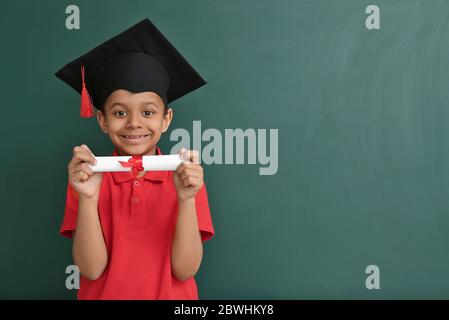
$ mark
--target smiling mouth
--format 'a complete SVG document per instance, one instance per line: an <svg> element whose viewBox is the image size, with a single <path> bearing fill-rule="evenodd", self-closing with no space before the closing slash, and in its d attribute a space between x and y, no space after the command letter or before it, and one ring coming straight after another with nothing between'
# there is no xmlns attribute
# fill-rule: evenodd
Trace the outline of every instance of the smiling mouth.
<svg viewBox="0 0 449 320"><path fill-rule="evenodd" d="M126 138L124 139L134 140L138 140L146 137L150 135L151 134L148 134L144 135L122 135L120 136Z"/></svg>
<svg viewBox="0 0 449 320"><path fill-rule="evenodd" d="M133 145L137 145L143 143L147 141L147 137L150 137L151 139L152 135L151 134L148 134L144 135L121 135L120 137L123 139L126 144Z"/></svg>

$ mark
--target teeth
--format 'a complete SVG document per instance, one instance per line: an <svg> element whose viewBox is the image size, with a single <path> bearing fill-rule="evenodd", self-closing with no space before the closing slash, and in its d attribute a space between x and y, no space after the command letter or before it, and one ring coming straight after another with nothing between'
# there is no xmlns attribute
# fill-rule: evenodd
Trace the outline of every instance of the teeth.
<svg viewBox="0 0 449 320"><path fill-rule="evenodd" d="M142 135L140 136L124 136L125 138L130 139L139 139L144 137L147 135Z"/></svg>

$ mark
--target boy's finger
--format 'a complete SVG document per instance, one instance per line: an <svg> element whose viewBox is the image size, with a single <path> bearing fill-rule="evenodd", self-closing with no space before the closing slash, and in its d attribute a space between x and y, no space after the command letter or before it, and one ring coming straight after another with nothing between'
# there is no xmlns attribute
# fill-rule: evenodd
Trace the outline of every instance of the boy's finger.
<svg viewBox="0 0 449 320"><path fill-rule="evenodd" d="M202 172L193 167L189 167L191 168L185 168L180 174L181 177L189 176L193 176L198 178L202 178L203 176Z"/></svg>
<svg viewBox="0 0 449 320"><path fill-rule="evenodd" d="M82 171L81 174L81 178L84 183L86 181L89 180L90 177L86 172Z"/></svg>
<svg viewBox="0 0 449 320"><path fill-rule="evenodd" d="M183 179L182 180L185 187L190 187L199 188L199 187L201 184L201 179L192 176L188 176Z"/></svg>
<svg viewBox="0 0 449 320"><path fill-rule="evenodd" d="M178 165L178 166L176 170L179 175L183 170L185 170L186 167L191 164L191 162L187 160L184 161Z"/></svg>
<svg viewBox="0 0 449 320"><path fill-rule="evenodd" d="M77 150L75 147L74 151L74 157L76 157L76 159L79 160L91 163L92 164L96 164L96 160L94 156L90 155L92 154L84 148L78 148ZM76 152L75 150L76 149Z"/></svg>
<svg viewBox="0 0 449 320"><path fill-rule="evenodd" d="M83 171L79 171L79 173L78 173L80 181L84 182L86 179L86 175Z"/></svg>
<svg viewBox="0 0 449 320"><path fill-rule="evenodd" d="M179 175L183 175L185 174L201 177L203 176L203 169L200 165L196 164L192 164L191 162L187 161L183 162L185 163L180 164L176 170Z"/></svg>
<svg viewBox="0 0 449 320"><path fill-rule="evenodd" d="M178 153L181 159L181 160L185 160L185 153L186 149L185 148L181 148Z"/></svg>
<svg viewBox="0 0 449 320"><path fill-rule="evenodd" d="M93 171L89 166L87 163L82 163L81 166L82 171L83 171L90 176L93 175L94 172Z"/></svg>
<svg viewBox="0 0 449 320"><path fill-rule="evenodd" d="M189 161L191 160L191 151L189 150L185 150L184 155L184 160Z"/></svg>
<svg viewBox="0 0 449 320"><path fill-rule="evenodd" d="M83 144L80 146L86 149L86 150L90 152L93 157L94 155L92 151L91 151L87 145Z"/></svg>
<svg viewBox="0 0 449 320"><path fill-rule="evenodd" d="M180 163L176 169L176 172L179 174L183 171L185 167L185 163L183 162L181 163Z"/></svg>
<svg viewBox="0 0 449 320"><path fill-rule="evenodd" d="M185 153L185 159L191 162L192 163L198 164L199 162L199 154L197 150L187 150Z"/></svg>
<svg viewBox="0 0 449 320"><path fill-rule="evenodd" d="M87 176L87 174L82 171L77 171L73 173L73 177L76 182L84 182L84 180L87 180L85 176Z"/></svg>
<svg viewBox="0 0 449 320"><path fill-rule="evenodd" d="M183 182L184 187L189 187L191 184L191 182L193 178L188 176L184 177L182 180L182 184Z"/></svg>
<svg viewBox="0 0 449 320"><path fill-rule="evenodd" d="M87 145L83 144L82 147L83 147L90 153L93 158L95 158L95 156L92 151L91 151Z"/></svg>
<svg viewBox="0 0 449 320"><path fill-rule="evenodd" d="M199 152L196 150L191 150L191 161L196 164L200 163L199 162Z"/></svg>

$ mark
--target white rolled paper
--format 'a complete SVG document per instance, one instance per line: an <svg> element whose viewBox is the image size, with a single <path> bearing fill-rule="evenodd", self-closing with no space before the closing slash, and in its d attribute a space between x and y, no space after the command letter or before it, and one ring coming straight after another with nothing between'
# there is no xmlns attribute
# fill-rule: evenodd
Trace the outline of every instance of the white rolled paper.
<svg viewBox="0 0 449 320"><path fill-rule="evenodd" d="M144 171L173 171L184 161L177 155L160 155L156 156L142 156L142 164L144 168ZM95 172L116 172L131 171L131 168L127 167L123 167L119 161L126 162L133 157L129 156L108 156L104 157L94 157L98 162L94 165L90 165L91 169Z"/></svg>

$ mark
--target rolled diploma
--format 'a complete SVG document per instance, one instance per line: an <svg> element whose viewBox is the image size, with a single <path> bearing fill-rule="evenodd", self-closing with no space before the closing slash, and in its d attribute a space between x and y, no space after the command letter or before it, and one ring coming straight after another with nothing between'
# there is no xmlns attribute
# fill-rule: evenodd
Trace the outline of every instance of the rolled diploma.
<svg viewBox="0 0 449 320"><path fill-rule="evenodd" d="M179 155L161 155L157 156L142 156L142 164L144 168L144 171L174 171L183 160L180 159ZM132 157L128 156L107 156L105 157L94 157L98 162L94 165L89 165L94 172L118 172L131 171L131 168L123 167L122 166L119 161L126 162Z"/></svg>

